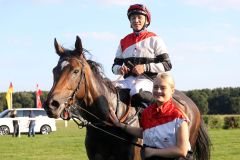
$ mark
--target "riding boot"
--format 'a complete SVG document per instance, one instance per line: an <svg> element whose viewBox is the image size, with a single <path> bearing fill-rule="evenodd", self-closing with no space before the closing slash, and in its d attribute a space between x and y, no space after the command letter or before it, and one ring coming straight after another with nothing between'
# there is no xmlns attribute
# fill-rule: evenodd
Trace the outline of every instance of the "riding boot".
<svg viewBox="0 0 240 160"><path fill-rule="evenodd" d="M127 105L129 105L130 99L130 89L125 88L127 89L123 88L117 88L118 90L119 97L120 101L126 104Z"/></svg>
<svg viewBox="0 0 240 160"><path fill-rule="evenodd" d="M139 107L144 108L148 107L150 104L155 102L156 101L153 97L153 96L151 92L147 91L140 90L139 93L136 94L132 96L131 101L131 105L135 107Z"/></svg>

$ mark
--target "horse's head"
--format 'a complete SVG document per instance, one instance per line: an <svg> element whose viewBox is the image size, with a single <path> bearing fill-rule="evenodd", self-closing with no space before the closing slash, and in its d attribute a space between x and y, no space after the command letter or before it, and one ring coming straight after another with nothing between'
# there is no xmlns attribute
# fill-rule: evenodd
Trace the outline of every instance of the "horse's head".
<svg viewBox="0 0 240 160"><path fill-rule="evenodd" d="M86 71L85 67L87 62L83 53L84 51L82 47L81 39L77 35L75 45L75 50L70 50L66 49L59 45L56 38L54 42L56 52L60 57L57 66L53 70L54 80L53 85L44 104L44 108L46 111L49 117L57 118L66 116L63 114L69 112L64 112L67 108L73 104L76 96L83 98L86 92L85 87L81 87L86 83L85 71Z"/></svg>

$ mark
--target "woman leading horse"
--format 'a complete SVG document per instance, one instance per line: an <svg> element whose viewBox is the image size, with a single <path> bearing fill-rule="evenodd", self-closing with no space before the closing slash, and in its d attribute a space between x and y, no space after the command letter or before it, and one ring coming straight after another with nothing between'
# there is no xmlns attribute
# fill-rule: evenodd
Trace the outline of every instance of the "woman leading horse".
<svg viewBox="0 0 240 160"><path fill-rule="evenodd" d="M139 125L137 112L134 107L130 107L128 104L129 100L123 99L122 94L118 92L111 83L104 75L99 65L95 61L86 60L84 53L87 51L83 49L80 38L77 36L74 50L68 50L59 45L55 38L55 44L56 53L60 56L57 66L53 69L54 81L52 88L49 93L44 105L44 107L49 117L57 118L64 117L67 119L74 117L88 122L87 129L85 143L87 153L89 160L125 160L140 159L139 152L135 152L134 145L136 145L137 139L129 134L117 128L110 125L111 121L109 117L110 115L110 108L114 111L120 122L129 124L138 127ZM190 144L194 151L196 159L203 160L208 160L210 156L210 142L206 131L203 125L203 121L197 107L186 95L179 91L175 91L175 98L174 102L188 117L190 121L189 127L190 135Z"/></svg>

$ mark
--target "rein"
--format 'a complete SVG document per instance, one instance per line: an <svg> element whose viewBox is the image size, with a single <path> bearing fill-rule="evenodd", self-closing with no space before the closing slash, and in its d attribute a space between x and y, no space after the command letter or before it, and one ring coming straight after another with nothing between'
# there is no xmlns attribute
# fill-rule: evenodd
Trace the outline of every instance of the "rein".
<svg viewBox="0 0 240 160"><path fill-rule="evenodd" d="M73 100L77 99L76 98L76 94L79 89L82 82L84 81L85 85L85 92L84 97L83 97L81 102L86 98L87 88L86 82L87 84L86 77L84 67L85 67L83 62L79 59L77 58L73 58L71 59L76 59L82 66L81 72L80 79L76 88L70 97L66 98L66 100L64 103L67 108L65 110L68 115L68 116L66 119L61 113L61 118L64 120L69 120L72 118L74 122L78 125L78 128L83 129L81 128L89 126L101 131L109 135L136 146L142 148L143 146L137 143L135 143L126 139L111 133L97 126L97 125L106 126L113 126L112 124L106 121L101 119L97 116L79 105L74 105ZM135 117L136 116L137 116L139 112L137 112L132 116L128 119L127 118L128 115L130 111L130 107L128 106L127 105L127 110L126 112L119 121L122 123L125 121L126 124L130 124L134 122L136 120ZM97 120L101 122L99 123L93 123L82 117L80 113L76 114L72 113L77 110L77 107L81 109L81 110L95 118ZM116 115L119 107L119 95L117 91L117 102L116 111L115 113ZM65 58L60 61L68 60L67 61L72 58L70 58Z"/></svg>
<svg viewBox="0 0 240 160"><path fill-rule="evenodd" d="M87 120L82 117L83 116L77 115L72 115L71 117L76 124L77 124L80 129L82 129L84 127L88 127L88 126L92 127L109 135L125 142L131 144L140 148L141 148L145 147L142 145L128 140L115 134L112 134L112 133L105 130L99 127L95 124L94 124ZM83 108L78 105L78 107L82 109L91 115L97 118L99 118L95 116L95 115L89 112ZM112 126L113 126L113 125L106 121L102 121L105 125Z"/></svg>

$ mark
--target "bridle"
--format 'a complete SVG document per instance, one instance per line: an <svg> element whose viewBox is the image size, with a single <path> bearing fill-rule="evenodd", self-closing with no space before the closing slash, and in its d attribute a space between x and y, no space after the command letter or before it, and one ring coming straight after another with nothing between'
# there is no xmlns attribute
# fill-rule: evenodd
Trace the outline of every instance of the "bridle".
<svg viewBox="0 0 240 160"><path fill-rule="evenodd" d="M80 113L76 114L74 114L74 111L79 110L79 109L83 111L92 117L94 117L99 123L94 123L95 125L99 125L106 126L104 125L112 126L112 124L105 120L103 120L96 115L92 113L80 105L75 102L77 98L76 99L76 95L82 83L84 83L85 88L84 91L84 96L79 100L76 101L86 105L87 106L89 105L87 102L87 98L86 98L88 90L86 77L85 70L85 65L82 59L77 58L73 57L66 57L61 59L60 58L59 63L60 63L64 61L68 61L71 59L73 59L77 61L82 65L80 73L80 79L78 83L76 88L74 89L72 94L64 100L65 109L64 110L65 113L68 114L67 118L63 115L65 114L61 114L61 118L64 120L69 120L72 118L77 124L79 128L81 128L85 127L89 123L93 124L93 123L82 117ZM119 119L120 122L129 124L133 123L136 119L134 118L138 115L138 111L137 113L128 118L127 117L130 111L130 106L127 106L127 110L123 116ZM116 104L116 109L115 113L117 116L117 113L119 109L119 103L120 103L118 91L116 89L117 100ZM86 99L86 101L83 100Z"/></svg>
<svg viewBox="0 0 240 160"><path fill-rule="evenodd" d="M79 89L80 89L80 86L83 80L85 84L85 94L87 91L86 82L85 67L84 63L79 59L77 58L66 58L61 61L67 60L68 61L71 59L76 59L80 64L81 62L82 67L80 73L81 71L80 79L77 85L77 86L70 97L69 96L69 100L71 100L75 99L76 94ZM66 102L68 107L69 104L69 101ZM86 94L83 95L85 96L81 99L84 99L86 96Z"/></svg>
<svg viewBox="0 0 240 160"><path fill-rule="evenodd" d="M80 73L81 73L79 82L78 82L77 86L73 91L73 92L69 97L65 98L64 102L65 108L63 112L65 111L65 113L68 114L67 119L64 115L66 114L62 114L59 116L64 120L69 120L71 119L70 112L70 108L73 106L74 102L73 102L76 98L76 94L80 88L81 83L84 82L85 84L84 96L82 98L83 101L86 97L86 94L88 89L87 88L86 82L85 67L84 63L81 59L72 57L65 57L67 58L63 58L59 60L58 64L64 61L69 61L70 59L74 59L78 61L82 66Z"/></svg>
<svg viewBox="0 0 240 160"><path fill-rule="evenodd" d="M68 120L73 119L73 121L77 124L80 129L84 127L89 127L89 126L99 130L109 135L119 139L123 141L139 147L142 148L143 146L137 143L133 142L130 141L124 138L110 132L104 129L99 127L100 126L113 126L112 123L106 121L101 119L97 116L81 106L75 102L76 100L76 95L82 83L84 83L85 84L84 95L81 99L76 101L84 102L84 99L86 99L87 94L86 93L88 92L86 76L85 71L85 67L84 63L81 59L73 57L67 57L59 60L58 64L62 62L63 61L69 61L70 59L74 59L78 61L82 66L81 70L80 79L76 87L70 97L65 98L64 102L65 108L63 112L66 112L68 115L66 119L62 113L60 117L64 120ZM138 116L139 112L137 112L133 115L127 119L127 117L130 111L130 107L129 105L125 114L119 121L122 122L124 121L125 124L129 124L133 123L136 119L136 116ZM81 110L93 117L101 123L93 123L82 117L79 111L80 110ZM116 89L117 97L117 103L116 110L115 114L117 115L117 112L119 108L119 95ZM88 103L84 103L87 107ZM78 111L78 113L75 112Z"/></svg>

